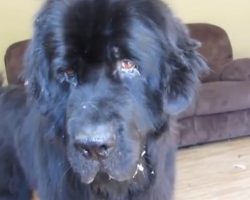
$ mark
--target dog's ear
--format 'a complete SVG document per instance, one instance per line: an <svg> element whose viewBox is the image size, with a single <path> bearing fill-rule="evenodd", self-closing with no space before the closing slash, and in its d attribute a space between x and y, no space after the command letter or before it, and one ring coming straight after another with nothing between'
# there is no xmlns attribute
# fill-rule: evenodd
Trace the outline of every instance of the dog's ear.
<svg viewBox="0 0 250 200"><path fill-rule="evenodd" d="M62 49L60 41L62 36L56 31L59 27L59 24L57 18L59 18L52 13L52 7L55 6L51 1L47 1L43 8L41 10L36 17L34 24L34 31L32 39L28 47L25 57L24 78L26 87L30 97L33 97L38 103L43 112L47 111L55 108L49 108L50 105L56 105L60 103L64 97L66 84L58 84L58 81L54 79L55 71L54 73L53 65L55 65L55 58L60 56L60 52ZM57 104L53 104L54 101Z"/></svg>
<svg viewBox="0 0 250 200"><path fill-rule="evenodd" d="M46 105L50 98L51 94L51 90L49 86L51 81L50 78L50 67L49 61L46 55L45 50L43 46L42 41L40 42L35 38L33 38L29 45L26 53L24 74L23 74L25 82L26 89L29 95L33 99L37 100L39 105L45 109L44 105Z"/></svg>
<svg viewBox="0 0 250 200"><path fill-rule="evenodd" d="M166 56L164 60L164 71L162 79L163 81L164 99L163 97L164 107L165 111L170 114L177 114L182 111L185 110L192 100L195 94L196 89L199 83L199 76L207 70L207 66L204 60L197 50L200 46L200 43L190 37L187 29L178 19L174 17L170 10L167 7L164 12L165 18L164 37L164 48L166 52Z"/></svg>

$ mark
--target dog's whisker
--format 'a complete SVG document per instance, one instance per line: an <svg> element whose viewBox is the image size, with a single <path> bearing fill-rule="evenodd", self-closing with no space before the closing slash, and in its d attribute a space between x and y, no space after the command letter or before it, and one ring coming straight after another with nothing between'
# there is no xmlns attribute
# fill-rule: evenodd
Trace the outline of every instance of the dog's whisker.
<svg viewBox="0 0 250 200"><path fill-rule="evenodd" d="M63 184L64 179L69 171L70 171L71 167L68 167L64 172L62 176L60 182L59 180L60 184ZM62 188L61 186L60 188Z"/></svg>
<svg viewBox="0 0 250 200"><path fill-rule="evenodd" d="M144 170L144 168L142 164L140 163L138 163L137 166L136 170L133 176L134 179L140 170L140 172L142 172L145 177Z"/></svg>

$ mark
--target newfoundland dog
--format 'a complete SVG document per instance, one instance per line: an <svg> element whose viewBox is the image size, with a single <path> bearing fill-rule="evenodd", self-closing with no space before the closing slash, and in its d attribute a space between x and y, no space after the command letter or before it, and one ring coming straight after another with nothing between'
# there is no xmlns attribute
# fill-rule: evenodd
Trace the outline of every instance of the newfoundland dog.
<svg viewBox="0 0 250 200"><path fill-rule="evenodd" d="M30 190L36 189L41 200L168 200L172 199L174 180L175 146L172 117L187 107L195 93L195 89L199 81L199 76L207 67L197 51L198 43L191 39L185 27L160 0L48 0L38 14L34 24L34 33L27 52L24 71L25 89L18 87L1 88L0 112L2 116L0 126L1 148L10 153L10 157L2 152L0 153L2 173L0 193L16 195L13 199L26 200L30 198Z"/></svg>

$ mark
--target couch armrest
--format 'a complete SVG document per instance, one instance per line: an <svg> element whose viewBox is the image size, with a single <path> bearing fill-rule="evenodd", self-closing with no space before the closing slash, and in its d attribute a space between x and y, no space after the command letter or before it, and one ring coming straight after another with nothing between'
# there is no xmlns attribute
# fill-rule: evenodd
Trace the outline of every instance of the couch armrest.
<svg viewBox="0 0 250 200"><path fill-rule="evenodd" d="M220 80L223 81L246 81L250 80L250 58L246 58L242 59L238 59L228 63L224 66L224 70L222 72L220 76Z"/></svg>
<svg viewBox="0 0 250 200"><path fill-rule="evenodd" d="M22 84L23 82L21 77L21 73L23 69L23 61L24 55L26 51L29 41L30 40L25 40L23 41L17 42L9 46L7 50L6 51L4 59L6 71L7 79L9 84Z"/></svg>
<svg viewBox="0 0 250 200"><path fill-rule="evenodd" d="M214 82L202 84L196 101L197 101L195 112L195 115L206 115L217 114L227 112L231 112L240 110L249 109L250 107L250 81L220 81L218 82Z"/></svg>
<svg viewBox="0 0 250 200"><path fill-rule="evenodd" d="M179 114L177 117L178 120L183 119L194 116L203 116L223 113L228 112L232 112L240 110L249 109L250 107L250 81L218 81L216 82L210 82L201 84L199 91L197 95L194 99L192 103L186 111Z"/></svg>
<svg viewBox="0 0 250 200"><path fill-rule="evenodd" d="M4 79L2 74L0 72L0 87L3 85Z"/></svg>

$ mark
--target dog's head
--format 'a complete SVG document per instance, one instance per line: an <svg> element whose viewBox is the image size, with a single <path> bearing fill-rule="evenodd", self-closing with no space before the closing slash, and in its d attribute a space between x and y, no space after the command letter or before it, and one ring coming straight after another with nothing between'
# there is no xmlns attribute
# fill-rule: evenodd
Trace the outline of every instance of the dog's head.
<svg viewBox="0 0 250 200"><path fill-rule="evenodd" d="M164 4L157 0L50 0L45 5L37 17L35 24L35 32L27 55L26 70L27 88L39 104L41 111L54 117L55 122L62 130L65 125L66 139L65 146L67 158L72 168L80 177L83 183L91 183L95 178L97 174L105 174L117 181L132 180L140 170L147 174L149 170L144 157L147 152L147 138L156 138L161 129L167 125L169 116L185 109L194 95L199 75L206 67L196 50L198 43L190 38L186 29L172 14Z"/></svg>

